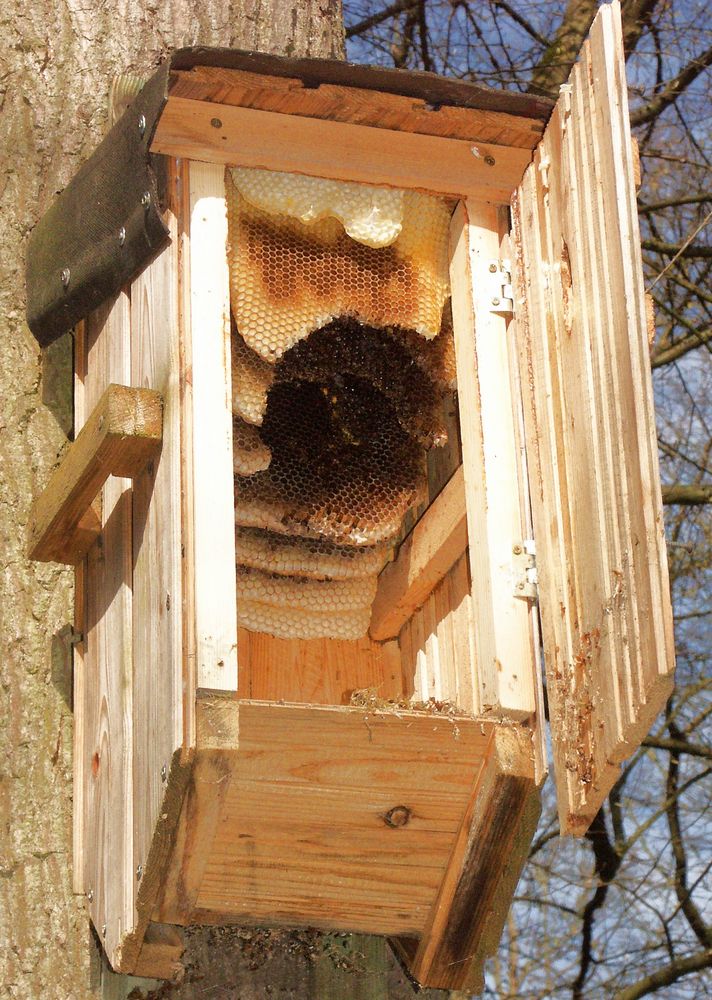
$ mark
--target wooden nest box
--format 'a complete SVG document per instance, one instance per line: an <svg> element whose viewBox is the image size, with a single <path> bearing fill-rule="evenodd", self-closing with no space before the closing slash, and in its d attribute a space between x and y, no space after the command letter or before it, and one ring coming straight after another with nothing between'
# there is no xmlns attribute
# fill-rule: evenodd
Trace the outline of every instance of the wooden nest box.
<svg viewBox="0 0 712 1000"><path fill-rule="evenodd" d="M582 834L662 706L672 685L672 635L635 194L636 162L629 129L618 3L603 7L557 104L422 74L213 49L180 50L158 70L33 232L28 253L28 318L41 345L75 327L75 438L34 508L30 556L76 566L74 880L115 970L171 977L181 951L177 927L196 923L304 926L387 935L417 981L439 988L481 988L483 960L494 951L536 825L546 758L540 648L545 659L549 718L562 832ZM393 233L362 236L374 219L333 204L362 198L379 188L378 225ZM304 197L332 206L305 219L293 205ZM365 442L382 456L375 473L361 476ZM250 184L281 200L279 219ZM373 366L355 350L368 334Z"/></svg>

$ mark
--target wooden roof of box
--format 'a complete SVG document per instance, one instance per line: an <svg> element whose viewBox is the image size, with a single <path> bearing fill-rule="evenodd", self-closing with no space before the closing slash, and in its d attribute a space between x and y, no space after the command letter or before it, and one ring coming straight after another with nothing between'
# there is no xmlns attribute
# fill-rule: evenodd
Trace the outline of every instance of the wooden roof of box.
<svg viewBox="0 0 712 1000"><path fill-rule="evenodd" d="M210 106L251 109L256 113L251 122L257 132L264 126L260 111L304 118L301 127L307 127L307 119L323 119L387 131L495 144L525 151L536 148L553 103L531 95L494 90L471 82L440 77L435 74L358 65L337 60L288 58L232 49L195 47L177 50L148 81L136 99L36 226L30 238L27 257L28 323L41 346L50 343L129 282L168 243L168 232L162 220L160 190L160 160L151 154L168 150L159 143L162 131L170 136L170 121L199 107L211 122L222 120L210 116Z"/></svg>

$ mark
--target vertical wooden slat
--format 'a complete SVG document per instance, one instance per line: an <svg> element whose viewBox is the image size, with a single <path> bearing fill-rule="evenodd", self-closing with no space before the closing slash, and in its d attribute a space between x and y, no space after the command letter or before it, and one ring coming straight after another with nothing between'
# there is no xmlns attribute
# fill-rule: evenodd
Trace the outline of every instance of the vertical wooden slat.
<svg viewBox="0 0 712 1000"><path fill-rule="evenodd" d="M635 184L626 99L619 3L602 7L514 201L518 330L521 381L527 392L525 415L551 725L562 831L583 833L615 780L619 763L638 745L671 690L674 660L650 373L647 352L647 327L635 199Z"/></svg>
<svg viewBox="0 0 712 1000"><path fill-rule="evenodd" d="M478 712L501 711L513 718L526 718L535 711L535 668L531 655L528 603L514 596L513 547L523 541L523 523L518 486L519 474L514 426L515 412L510 385L510 362L506 318L492 311L493 286L490 268L500 257L499 217L497 207L468 201L456 208L451 229L451 280L464 474L465 482L477 670Z"/></svg>
<svg viewBox="0 0 712 1000"><path fill-rule="evenodd" d="M160 873L148 870L147 863L169 779L169 771L174 754L183 742L183 692L181 514L178 258L177 221L172 211L166 217L172 241L167 249L137 277L131 288L131 385L159 390L164 400L162 452L133 483L133 637L134 679L133 686L134 776L133 780L134 816L133 870L143 870L142 897Z"/></svg>
<svg viewBox="0 0 712 1000"><path fill-rule="evenodd" d="M75 600L74 627L81 639L73 648L73 696L74 718L73 741L73 866L72 871L73 891L79 894L87 891L85 881L85 845L84 804L85 782L84 776L85 762L85 728L86 638L86 575L87 563L86 558L74 568ZM74 434L75 438L84 425L87 416L84 405L86 372L86 328L84 322L80 322L75 330L74 351Z"/></svg>
<svg viewBox="0 0 712 1000"><path fill-rule="evenodd" d="M133 865L132 622L131 480L111 477L103 488L102 534L87 557L83 704L76 709L83 715L83 746L79 748L81 759L84 841L84 891L91 895L89 906L94 925L102 936L108 955L116 953L124 935L134 928L136 882ZM130 384L131 366L129 296L123 292L111 303L91 315L86 322L86 371L83 406L88 415L109 383Z"/></svg>
<svg viewBox="0 0 712 1000"><path fill-rule="evenodd" d="M237 691L237 632L232 435L229 287L227 257L227 223L223 168L215 164L192 162L189 168L190 212L190 309L192 397L194 549L197 687L231 691Z"/></svg>

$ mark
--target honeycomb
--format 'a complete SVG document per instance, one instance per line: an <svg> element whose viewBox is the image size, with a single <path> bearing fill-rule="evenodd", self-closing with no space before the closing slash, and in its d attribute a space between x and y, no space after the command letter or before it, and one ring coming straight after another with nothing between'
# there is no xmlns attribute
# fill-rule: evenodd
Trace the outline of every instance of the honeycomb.
<svg viewBox="0 0 712 1000"><path fill-rule="evenodd" d="M317 612L358 610L371 606L376 592L376 576L336 581L328 580L299 579L294 577L269 574L259 570L238 566L237 584L241 598L261 604L305 609Z"/></svg>
<svg viewBox="0 0 712 1000"><path fill-rule="evenodd" d="M274 367L266 362L247 346L233 325L231 340L232 366L232 403L233 413L247 423L260 425L267 405L267 395L274 379Z"/></svg>
<svg viewBox="0 0 712 1000"><path fill-rule="evenodd" d="M327 217L307 225L287 215L272 215L252 205L241 196L228 174L227 190L231 300L236 324L245 343L267 361L275 362L294 344L337 317L350 316L372 326L401 326L429 338L436 337L441 327L443 308L449 293L448 260L449 215L445 204L439 198L410 191L405 193L401 235L390 245L374 249L350 238L337 218Z"/></svg>
<svg viewBox="0 0 712 1000"><path fill-rule="evenodd" d="M233 417L233 463L235 475L248 476L268 468L271 458L271 453L269 448L261 439L258 428L237 417Z"/></svg>
<svg viewBox="0 0 712 1000"><path fill-rule="evenodd" d="M295 639L307 639L327 638L353 640L361 639L368 631L371 613L370 606L355 610L335 612L319 612L268 605L238 597L238 623L240 627L259 632L265 632L278 638Z"/></svg>
<svg viewBox="0 0 712 1000"><path fill-rule="evenodd" d="M456 386L455 354L448 298L448 209L436 197L235 167L226 173L231 291L236 545L239 625L285 638L361 638L367 631L379 573L389 558L407 512L426 497L425 451L448 440L442 416L444 396Z"/></svg>
<svg viewBox="0 0 712 1000"><path fill-rule="evenodd" d="M305 225L328 218L337 218L350 238L375 249L389 245L399 236L402 228L405 192L401 190L252 168L230 168L232 180L242 196L254 207L272 215L281 214L294 217Z"/></svg>
<svg viewBox="0 0 712 1000"><path fill-rule="evenodd" d="M239 565L262 570L274 574L316 579L342 580L377 575L388 560L392 547L387 544L362 547L339 546L325 539L296 538L248 528L236 528L236 556Z"/></svg>
<svg viewBox="0 0 712 1000"><path fill-rule="evenodd" d="M396 537L406 510L424 498L426 489L424 449L402 428L391 404L368 380L335 374L323 384L304 381L277 383L271 389L260 435L273 453L269 469L236 481L236 524L242 527L258 527L283 534L326 538L340 545L371 545Z"/></svg>

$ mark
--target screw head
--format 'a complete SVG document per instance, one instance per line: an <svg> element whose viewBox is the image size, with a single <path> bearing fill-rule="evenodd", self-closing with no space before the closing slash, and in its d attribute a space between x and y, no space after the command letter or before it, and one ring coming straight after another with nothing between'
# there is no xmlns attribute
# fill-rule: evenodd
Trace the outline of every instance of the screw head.
<svg viewBox="0 0 712 1000"><path fill-rule="evenodd" d="M494 262L489 265L489 269L490 273L496 273L497 271L497 266Z"/></svg>
<svg viewBox="0 0 712 1000"><path fill-rule="evenodd" d="M515 555L518 555L522 553L522 546L518 544L515 544L512 550Z"/></svg>
<svg viewBox="0 0 712 1000"><path fill-rule="evenodd" d="M123 246L125 244L126 236L126 232L125 227L121 226L119 230L118 235L118 241L120 246Z"/></svg>
<svg viewBox="0 0 712 1000"><path fill-rule="evenodd" d="M101 930L101 934L105 939L106 935L107 925L104 923L102 926Z"/></svg>
<svg viewBox="0 0 712 1000"><path fill-rule="evenodd" d="M383 818L387 826L394 828L399 828L404 826L408 823L411 816L411 812L409 808L400 804L388 811Z"/></svg>
<svg viewBox="0 0 712 1000"><path fill-rule="evenodd" d="M149 208L151 201L151 197L150 192L146 191L142 194L141 203L145 210Z"/></svg>
<svg viewBox="0 0 712 1000"><path fill-rule="evenodd" d="M517 589L520 590L524 590L524 586L525 586L523 582L519 582L517 585Z"/></svg>
<svg viewBox="0 0 712 1000"><path fill-rule="evenodd" d="M494 166L496 162L495 158L494 157L490 155L485 155L484 160L485 164L489 166Z"/></svg>
<svg viewBox="0 0 712 1000"><path fill-rule="evenodd" d="M136 875L137 881L140 881L142 877L143 873L143 865L139 864L136 869Z"/></svg>
<svg viewBox="0 0 712 1000"><path fill-rule="evenodd" d="M213 128L218 129L222 128L223 122L217 117L212 118L210 123Z"/></svg>
<svg viewBox="0 0 712 1000"><path fill-rule="evenodd" d="M141 114L138 119L138 127L139 133L142 138L145 133L146 129L146 120L145 115Z"/></svg>
<svg viewBox="0 0 712 1000"><path fill-rule="evenodd" d="M500 303L500 299L496 297L495 297L491 299L493 307L494 306L498 306Z"/></svg>
<svg viewBox="0 0 712 1000"><path fill-rule="evenodd" d="M167 779L167 765L164 763L161 768L161 780L165 783Z"/></svg>
<svg viewBox="0 0 712 1000"><path fill-rule="evenodd" d="M62 286L66 289L70 282L70 269L65 267L61 270L60 275Z"/></svg>
<svg viewBox="0 0 712 1000"><path fill-rule="evenodd" d="M94 896L93 889L90 889L87 893L87 898L88 902L92 903Z"/></svg>

